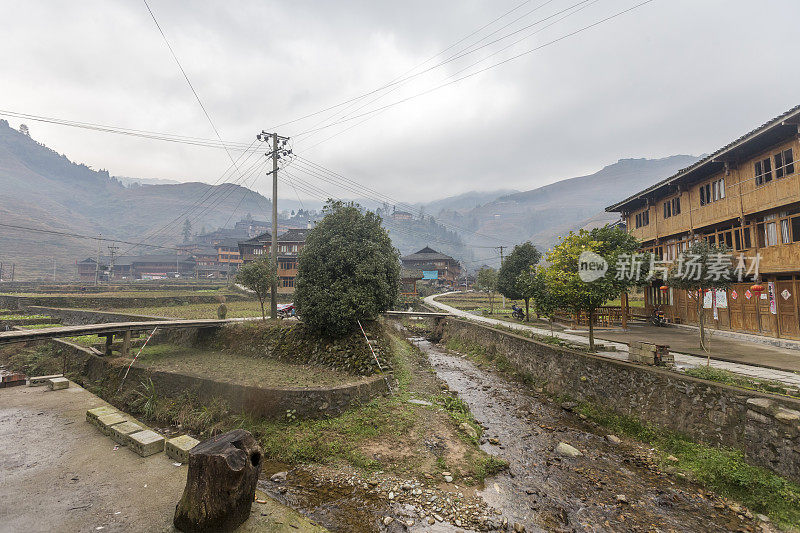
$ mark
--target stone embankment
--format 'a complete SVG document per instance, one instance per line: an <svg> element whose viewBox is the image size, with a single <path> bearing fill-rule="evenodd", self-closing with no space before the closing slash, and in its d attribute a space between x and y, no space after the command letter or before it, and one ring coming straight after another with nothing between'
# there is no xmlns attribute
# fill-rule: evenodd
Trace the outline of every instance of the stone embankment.
<svg viewBox="0 0 800 533"><path fill-rule="evenodd" d="M546 344L524 337L458 319L447 319L442 330L443 340L453 339L483 349L487 354L502 355L519 372L543 386L550 393L570 396L578 400L591 402L622 414L634 416L648 423L682 433L706 443L734 448L742 451L752 464L764 467L793 480L800 481L800 401L792 398L747 390L684 375L656 367L605 358Z"/></svg>

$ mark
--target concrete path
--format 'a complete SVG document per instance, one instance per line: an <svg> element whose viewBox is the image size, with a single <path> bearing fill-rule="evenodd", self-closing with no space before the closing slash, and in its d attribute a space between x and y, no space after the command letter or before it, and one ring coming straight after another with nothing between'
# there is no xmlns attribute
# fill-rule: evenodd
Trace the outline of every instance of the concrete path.
<svg viewBox="0 0 800 533"><path fill-rule="evenodd" d="M85 410L108 404L72 382L67 390L48 391L46 387L15 387L0 389L0 531L50 532L54 531L109 532L150 532L173 531L172 522L175 506L182 494L186 481L187 465L177 466L163 453L143 458L124 447L114 449L115 443L85 420ZM266 504L254 503L251 518L237 531L270 532L320 532L325 531L294 511L263 495L258 495Z"/></svg>
<svg viewBox="0 0 800 533"><path fill-rule="evenodd" d="M712 367L730 371L746 376L761 379L778 381L788 386L800 388L800 374L790 371L773 369L742 363L716 360L712 359L710 363ZM467 312L437 301L435 298L444 294L439 294L424 298L424 302L429 305L447 311L456 316L480 323L491 325L499 325L520 331L532 332L541 335L551 335L550 329L484 317ZM617 351L599 351L598 355L621 360L628 360L628 345L620 341L623 336L611 335L606 332L596 332L596 339L603 338L601 345L612 347ZM677 368L688 368L706 365L706 357L687 354L672 351ZM588 344L588 333L555 331L553 335L564 340L578 344ZM765 350L773 352L781 349L739 341L732 341L726 338L726 342L735 342L739 347L740 352L745 353L749 350L754 352ZM647 335L643 335L644 338L632 339L649 341ZM714 339L715 343L722 339Z"/></svg>

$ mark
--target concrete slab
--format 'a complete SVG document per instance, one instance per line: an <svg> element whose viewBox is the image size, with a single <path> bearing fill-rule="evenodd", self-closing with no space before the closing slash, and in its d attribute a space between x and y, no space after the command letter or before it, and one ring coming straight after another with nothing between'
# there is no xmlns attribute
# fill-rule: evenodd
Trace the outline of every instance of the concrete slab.
<svg viewBox="0 0 800 533"><path fill-rule="evenodd" d="M184 435L173 438L166 441L165 448L166 455L178 462L184 463L188 463L190 450L196 446L200 441L188 435Z"/></svg>
<svg viewBox="0 0 800 533"><path fill-rule="evenodd" d="M172 521L176 502L180 499L186 483L187 468L173 466L174 460L158 453L145 460L134 454L114 449L113 443L93 427L81 422L93 408L110 406L94 395L72 382L69 394L51 394L40 387L16 387L0 390L0 523L0 531L49 532L53 531L110 532L173 532ZM239 528L239 532L288 533L325 531L300 515L258 491L257 498L267 503L254 503L251 518Z"/></svg>
<svg viewBox="0 0 800 533"><path fill-rule="evenodd" d="M165 440L163 436L151 430L147 429L142 431L136 432L128 435L128 447L142 457L146 457L160 452L164 450L164 444Z"/></svg>
<svg viewBox="0 0 800 533"><path fill-rule="evenodd" d="M110 436L112 427L123 422L130 421L127 416L120 413L113 413L99 417L93 422L103 434Z"/></svg>
<svg viewBox="0 0 800 533"><path fill-rule="evenodd" d="M68 388L70 383L68 379L61 377L57 377L55 378L51 378L47 381L47 385L49 390L59 390Z"/></svg>
<svg viewBox="0 0 800 533"><path fill-rule="evenodd" d="M86 411L86 420L93 423L101 416L119 412L117 409L109 405L104 405L104 406L93 408Z"/></svg>
<svg viewBox="0 0 800 533"><path fill-rule="evenodd" d="M111 433L110 434L111 438L121 446L126 446L128 443L128 436L133 433L145 430L145 428L138 424L130 421L126 421L115 425L110 428Z"/></svg>

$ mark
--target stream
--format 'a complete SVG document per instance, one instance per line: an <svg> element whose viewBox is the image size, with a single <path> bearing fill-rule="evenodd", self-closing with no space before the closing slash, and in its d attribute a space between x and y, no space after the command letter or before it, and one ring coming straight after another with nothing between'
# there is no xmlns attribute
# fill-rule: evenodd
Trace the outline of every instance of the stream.
<svg viewBox="0 0 800 533"><path fill-rule="evenodd" d="M658 471L649 459L650 451L641 444L625 441L615 444L609 441L600 427L572 412L569 405L561 406L543 394L537 394L506 378L476 365L461 355L448 352L422 338L409 339L426 354L438 377L469 406L475 418L485 428L480 442L482 449L507 461L510 469L486 480L485 487L477 493L493 508L502 512L491 521L498 528L506 518L509 530L528 531L755 531L760 527L739 508L694 485ZM448 532L465 530L444 521L429 525L406 506L381 499L360 482L354 474L345 472L327 477L315 475L301 467L290 470L285 484L277 485L266 479L259 481L259 488L280 501L298 510L332 531L343 532L404 531ZM582 451L583 456L565 457L554 450L561 441ZM268 474L284 469L282 465L272 465L264 470ZM388 514L396 519L386 527L381 520Z"/></svg>

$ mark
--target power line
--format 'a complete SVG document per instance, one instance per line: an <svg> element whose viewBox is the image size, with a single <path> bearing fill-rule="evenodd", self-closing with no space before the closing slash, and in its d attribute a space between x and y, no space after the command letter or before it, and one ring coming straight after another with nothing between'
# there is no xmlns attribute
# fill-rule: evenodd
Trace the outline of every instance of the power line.
<svg viewBox="0 0 800 533"><path fill-rule="evenodd" d="M554 14L555 15L569 11L569 12L560 18L510 43L448 76L445 80L451 79L475 66L529 38L536 34L541 32L587 8L600 0L585 0L573 5L566 9ZM373 114L366 117L363 120L340 131L304 149L308 151L372 119L388 110L389 109L383 109ZM355 111L363 109L371 103L381 99L388 94L400 88L398 86L390 91L383 94L356 108ZM535 23L523 28L524 29L534 26L547 19L543 19ZM302 140L307 140L318 132L308 134L310 135ZM347 113L340 116L343 117L349 116L353 113ZM581 4L585 4L577 9L571 10ZM494 42L496 42L503 39L499 39Z"/></svg>
<svg viewBox="0 0 800 533"><path fill-rule="evenodd" d="M203 147L220 148L226 146L237 151L248 150L246 143L227 141L221 142L217 140L186 136L168 133L132 129L116 126L84 122L8 110L0 110L0 116L4 116L26 120L72 127L107 133L138 137L155 140Z"/></svg>
<svg viewBox="0 0 800 533"><path fill-rule="evenodd" d="M655 0L646 0L631 7L604 18L547 42L543 44L520 53L476 71L421 92L371 110L364 113L340 120L330 124L316 128L311 129L295 134L294 137L298 137L304 135L329 128L338 124L350 121L373 114L428 94L440 89L467 79L489 70L500 66L540 50L618 17L654 1Z"/></svg>
<svg viewBox="0 0 800 533"><path fill-rule="evenodd" d="M178 250L176 247L163 246L148 244L140 244L118 239L114 239L98 236L89 236L75 233L44 229L12 224L0 223L0 227L29 231L39 233L50 234L68 237L92 240L104 242L109 242L125 244L135 244L146 247L163 249Z"/></svg>

